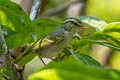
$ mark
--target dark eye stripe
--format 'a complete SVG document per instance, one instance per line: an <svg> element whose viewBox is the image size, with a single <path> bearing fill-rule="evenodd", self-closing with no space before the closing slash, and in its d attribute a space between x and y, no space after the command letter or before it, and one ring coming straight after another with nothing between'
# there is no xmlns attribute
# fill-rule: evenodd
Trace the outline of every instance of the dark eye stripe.
<svg viewBox="0 0 120 80"><path fill-rule="evenodd" d="M66 18L63 23L71 22L75 24L76 25L81 25L81 21L77 20L79 19L73 18Z"/></svg>
<svg viewBox="0 0 120 80"><path fill-rule="evenodd" d="M74 25L79 25L76 23L74 23Z"/></svg>

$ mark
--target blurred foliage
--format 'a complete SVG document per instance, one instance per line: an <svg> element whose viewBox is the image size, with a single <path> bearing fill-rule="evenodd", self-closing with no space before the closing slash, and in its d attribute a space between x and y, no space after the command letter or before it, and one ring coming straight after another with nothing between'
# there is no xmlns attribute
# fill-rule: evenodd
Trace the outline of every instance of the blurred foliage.
<svg viewBox="0 0 120 80"><path fill-rule="evenodd" d="M114 69L120 70L120 52L116 51L113 55L112 53L111 56L109 60L109 62L110 66Z"/></svg>
<svg viewBox="0 0 120 80"><path fill-rule="evenodd" d="M67 0L58 0L60 1L56 0L50 0L48 1L49 5L48 3L47 8L48 10L51 6L51 8L55 8L57 6L62 6L60 5L67 2Z"/></svg>
<svg viewBox="0 0 120 80"><path fill-rule="evenodd" d="M85 12L86 10L86 15L91 16L95 16L100 18L108 22L111 22L120 21L120 14L119 16L120 12L120 10L119 3L120 5L120 0L88 0L86 5L86 9Z"/></svg>

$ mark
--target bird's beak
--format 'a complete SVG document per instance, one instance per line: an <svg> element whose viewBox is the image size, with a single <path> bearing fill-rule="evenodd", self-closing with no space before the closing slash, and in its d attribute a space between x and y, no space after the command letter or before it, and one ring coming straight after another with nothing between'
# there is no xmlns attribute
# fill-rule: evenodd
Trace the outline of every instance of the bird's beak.
<svg viewBox="0 0 120 80"><path fill-rule="evenodd" d="M87 29L89 28L83 25L81 25L79 26L83 29Z"/></svg>

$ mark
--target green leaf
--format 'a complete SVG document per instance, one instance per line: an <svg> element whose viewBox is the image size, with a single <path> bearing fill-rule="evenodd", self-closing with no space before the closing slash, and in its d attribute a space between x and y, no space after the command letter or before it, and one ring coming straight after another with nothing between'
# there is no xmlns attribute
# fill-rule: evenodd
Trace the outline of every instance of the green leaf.
<svg viewBox="0 0 120 80"><path fill-rule="evenodd" d="M107 34L99 32L94 33L92 36L91 36L88 38L84 38L79 41L79 45L82 46L86 45L87 44L98 44L108 47L112 48L116 50L120 51L120 41L113 37ZM103 41L98 41L101 40Z"/></svg>
<svg viewBox="0 0 120 80"><path fill-rule="evenodd" d="M106 33L116 38L120 38L120 22L114 22L112 23L111 23L105 26L103 30L100 32ZM111 33L113 34L110 34Z"/></svg>
<svg viewBox="0 0 120 80"><path fill-rule="evenodd" d="M91 36L90 39L97 40L102 40L109 41L109 42L114 44L118 46L120 46L120 41L118 39L111 36L107 34L99 32L97 32Z"/></svg>
<svg viewBox="0 0 120 80"><path fill-rule="evenodd" d="M41 39L39 38L49 32L55 28L60 25L60 22L50 19L46 18L39 18L35 20L34 19L32 26L34 26L34 29L37 35L37 39Z"/></svg>
<svg viewBox="0 0 120 80"><path fill-rule="evenodd" d="M102 67L98 62L91 57L87 55L78 53L73 52L75 51L70 50L71 54L81 63L85 64L89 66Z"/></svg>
<svg viewBox="0 0 120 80"><path fill-rule="evenodd" d="M31 20L30 20L28 15L26 15L20 6L8 0L0 0L0 24L2 24L6 30L7 31L7 35L5 37L6 42L9 49L17 47L28 43L32 41L33 39L31 37L30 32L31 34L33 30L31 28Z"/></svg>
<svg viewBox="0 0 120 80"><path fill-rule="evenodd" d="M114 49L120 51L120 41L117 39L107 34L99 32L94 33L92 36L91 36L87 38L82 38L81 40L75 39L71 41L71 43L74 47L71 48L78 52L83 53L88 53L88 51L90 48L91 44L98 44Z"/></svg>
<svg viewBox="0 0 120 80"><path fill-rule="evenodd" d="M107 23L103 21L98 18L90 16L80 16L76 18L82 22L82 26L83 25L88 27L88 29L85 29L79 32L80 36L84 37L92 35L94 32L99 31L103 29L106 24L107 26Z"/></svg>
<svg viewBox="0 0 120 80"><path fill-rule="evenodd" d="M95 67L91 67L79 64L80 63L71 60L67 60L67 61L58 62L54 62L50 63L45 67L41 70L39 70L35 73L29 76L28 80L118 80L120 79L119 74L120 76L120 72L110 69L107 69Z"/></svg>
<svg viewBox="0 0 120 80"><path fill-rule="evenodd" d="M120 51L120 47L117 46L109 42L101 41L94 40L90 39L81 39L79 43L81 47L82 46L83 46L87 44L99 44L113 49Z"/></svg>
<svg viewBox="0 0 120 80"><path fill-rule="evenodd" d="M120 22L114 22L112 23L111 23L105 26L103 30L101 31L106 33L109 32L119 32L120 34Z"/></svg>
<svg viewBox="0 0 120 80"><path fill-rule="evenodd" d="M77 17L77 19L86 24L90 25L90 26L95 28L97 30L102 30L102 27L103 29L106 24L107 26L107 23L106 22L101 20L101 19L91 16L81 16Z"/></svg>

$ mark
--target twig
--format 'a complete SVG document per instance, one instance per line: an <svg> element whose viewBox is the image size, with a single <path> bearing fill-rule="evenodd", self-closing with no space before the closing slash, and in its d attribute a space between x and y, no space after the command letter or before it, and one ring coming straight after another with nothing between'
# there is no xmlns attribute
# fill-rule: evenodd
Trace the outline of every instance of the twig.
<svg viewBox="0 0 120 80"><path fill-rule="evenodd" d="M30 15L29 16L32 21L35 20L36 16L37 18L37 13L41 3L41 0L34 0L33 3L30 13ZM34 42L35 41L38 39L36 38L37 36L30 33L32 38L33 38Z"/></svg>
<svg viewBox="0 0 120 80"><path fill-rule="evenodd" d="M1 24L0 26L0 42L3 49L3 53L6 55L7 65L8 70L8 74L11 80L15 80L14 73L13 72L12 63L9 56L9 52L5 41L1 27Z"/></svg>
<svg viewBox="0 0 120 80"><path fill-rule="evenodd" d="M7 48L4 38L3 33L1 28L1 24L0 26L0 40L3 50L4 54L7 55Z"/></svg>
<svg viewBox="0 0 120 80"><path fill-rule="evenodd" d="M36 18L38 9L40 5L40 2L42 1L38 0L34 0L33 5L30 12L30 18L32 21Z"/></svg>
<svg viewBox="0 0 120 80"><path fill-rule="evenodd" d="M4 79L9 80L11 79L7 76L8 75L3 74L0 74Z"/></svg>
<svg viewBox="0 0 120 80"><path fill-rule="evenodd" d="M87 4L88 0L83 0L82 5L83 3L82 9L81 7L80 14L81 16L85 15L86 6L86 2Z"/></svg>
<svg viewBox="0 0 120 80"><path fill-rule="evenodd" d="M38 10L37 17L38 17L43 13L45 9L47 4L48 4L48 0L41 0L41 2L40 6Z"/></svg>

